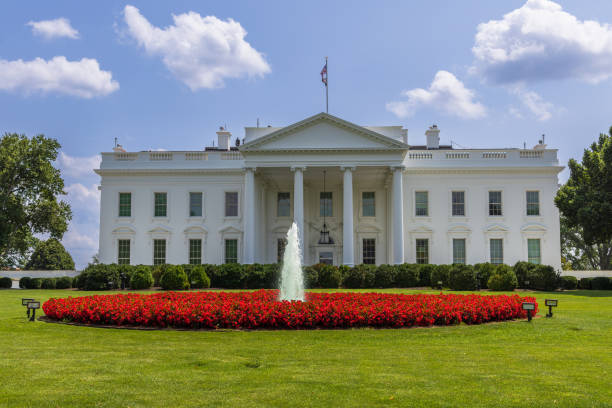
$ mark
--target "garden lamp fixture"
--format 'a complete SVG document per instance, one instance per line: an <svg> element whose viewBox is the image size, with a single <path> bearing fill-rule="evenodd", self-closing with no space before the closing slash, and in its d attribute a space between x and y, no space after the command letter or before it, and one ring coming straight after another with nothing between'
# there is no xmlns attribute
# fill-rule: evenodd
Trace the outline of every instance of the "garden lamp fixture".
<svg viewBox="0 0 612 408"><path fill-rule="evenodd" d="M535 303L531 302L523 302L522 305L522 309L527 311L527 313L528 321L531 322L532 318L532 311L536 310L535 309Z"/></svg>
<svg viewBox="0 0 612 408"><path fill-rule="evenodd" d="M27 306L28 310L32 309L32 313L29 320L31 321L35 321L35 318L36 310L40 308L40 302L38 301L31 301L27 303Z"/></svg>
<svg viewBox="0 0 612 408"><path fill-rule="evenodd" d="M329 230L327 229L326 220L327 207L326 184L326 170L323 170L323 176L324 186L323 191L325 199L325 208L323 214L323 224L322 228L320 232L320 238L318 242L319 244L328 245L334 245L334 240L330 236Z"/></svg>
<svg viewBox="0 0 612 408"><path fill-rule="evenodd" d="M22 303L22 306L27 306L28 303L31 302L35 301L35 299L29 298L23 298L21 299ZM30 317L30 310L31 309L27 308L27 316Z"/></svg>
<svg viewBox="0 0 612 408"><path fill-rule="evenodd" d="M558 300L554 299L546 299L545 301L545 305L549 307L549 313L545 315L547 316L545 317L551 318L553 315L552 308L558 306Z"/></svg>

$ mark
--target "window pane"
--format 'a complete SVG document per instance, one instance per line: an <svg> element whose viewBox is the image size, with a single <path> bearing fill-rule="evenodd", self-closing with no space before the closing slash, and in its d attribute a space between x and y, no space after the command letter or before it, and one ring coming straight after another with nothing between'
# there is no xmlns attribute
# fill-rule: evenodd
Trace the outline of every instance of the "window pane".
<svg viewBox="0 0 612 408"><path fill-rule="evenodd" d="M167 193L155 193L155 209L154 216L159 217L163 217L167 216Z"/></svg>
<svg viewBox="0 0 612 408"><path fill-rule="evenodd" d="M428 247L428 239L417 239L416 242L416 263L419 264L427 264L429 263L428 252L429 254Z"/></svg>
<svg viewBox="0 0 612 408"><path fill-rule="evenodd" d="M466 264L466 239L453 239L453 264Z"/></svg>
<svg viewBox="0 0 612 408"><path fill-rule="evenodd" d="M320 252L319 255L319 263L323 264L332 265L333 263L333 252L329 252L325 251L327 252Z"/></svg>
<svg viewBox="0 0 612 408"><path fill-rule="evenodd" d="M502 264L503 262L503 240L501 239L491 239L490 242L490 255L491 263L496 264Z"/></svg>
<svg viewBox="0 0 612 408"><path fill-rule="evenodd" d="M489 191L489 216L502 216L502 191Z"/></svg>
<svg viewBox="0 0 612 408"><path fill-rule="evenodd" d="M452 191L452 216L465 216L465 191Z"/></svg>
<svg viewBox="0 0 612 408"><path fill-rule="evenodd" d="M363 242L363 252L362 256L363 260L363 264L376 264L376 250L375 239L363 239L362 244Z"/></svg>
<svg viewBox="0 0 612 408"><path fill-rule="evenodd" d="M330 217L333 215L332 210L332 192L321 192L320 195L320 216L323 217L323 216Z"/></svg>
<svg viewBox="0 0 612 408"><path fill-rule="evenodd" d="M202 264L202 239L189 239L189 263L193 265L198 265Z"/></svg>
<svg viewBox="0 0 612 408"><path fill-rule="evenodd" d="M120 264L130 264L130 240L118 240L118 259L117 263Z"/></svg>
<svg viewBox="0 0 612 408"><path fill-rule="evenodd" d="M202 193L200 192L193 192L191 193L190 194L190 206L189 215L192 216L201 217L202 215Z"/></svg>
<svg viewBox="0 0 612 408"><path fill-rule="evenodd" d="M426 192L415 192L415 215L418 216L427 216L428 214L428 192L424 191Z"/></svg>
<svg viewBox="0 0 612 408"><path fill-rule="evenodd" d="M166 264L166 239L155 239L153 243L154 244L153 251L153 265Z"/></svg>
<svg viewBox="0 0 612 408"><path fill-rule="evenodd" d="M277 195L277 217L290 217L290 193L286 192L279 192Z"/></svg>
<svg viewBox="0 0 612 408"><path fill-rule="evenodd" d="M362 215L365 217L376 217L375 208L375 192L362 192Z"/></svg>
<svg viewBox="0 0 612 408"><path fill-rule="evenodd" d="M119 216L122 217L130 217L131 215L131 193L119 193Z"/></svg>
<svg viewBox="0 0 612 408"><path fill-rule="evenodd" d="M225 192L225 217L231 217L238 216L238 192Z"/></svg>
<svg viewBox="0 0 612 408"><path fill-rule="evenodd" d="M238 248L237 244L239 242L235 239L226 239L225 242L225 263L238 263Z"/></svg>
<svg viewBox="0 0 612 408"><path fill-rule="evenodd" d="M284 238L280 238L278 239L277 240L277 263L281 263L283 261L285 249L287 244L287 240Z"/></svg>
<svg viewBox="0 0 612 408"><path fill-rule="evenodd" d="M540 264L541 262L541 254L540 239L528 239L528 262L536 264Z"/></svg>
<svg viewBox="0 0 612 408"><path fill-rule="evenodd" d="M539 191L527 191L526 193L527 211L527 215L530 216L539 216L540 214L539 201Z"/></svg>

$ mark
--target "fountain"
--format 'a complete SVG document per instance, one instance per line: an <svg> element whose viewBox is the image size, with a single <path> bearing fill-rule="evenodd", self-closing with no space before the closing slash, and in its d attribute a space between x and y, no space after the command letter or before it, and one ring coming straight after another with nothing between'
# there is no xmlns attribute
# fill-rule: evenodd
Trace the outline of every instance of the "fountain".
<svg viewBox="0 0 612 408"><path fill-rule="evenodd" d="M298 228L297 224L294 222L289 230L287 234L287 242L284 253L281 273L280 288L280 295L279 300L284 300L293 301L291 300L301 301L305 301L304 290L304 281L301 260L301 252Z"/></svg>

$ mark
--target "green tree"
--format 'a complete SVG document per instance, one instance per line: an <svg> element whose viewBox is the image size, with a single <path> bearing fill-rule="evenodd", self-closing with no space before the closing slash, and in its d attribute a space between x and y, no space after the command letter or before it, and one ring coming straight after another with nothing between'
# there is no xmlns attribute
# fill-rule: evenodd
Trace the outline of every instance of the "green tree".
<svg viewBox="0 0 612 408"><path fill-rule="evenodd" d="M54 167L52 162L56 160L60 145L56 140L40 135L30 138L23 135L5 133L0 140L0 264L13 267L30 249L35 239L33 235L47 233L53 238L61 238L67 228L71 215L70 206L57 197L64 194L64 183L59 170Z"/></svg>
<svg viewBox="0 0 612 408"><path fill-rule="evenodd" d="M71 256L60 242L56 238L51 238L45 241L41 241L36 247L29 261L26 265L25 269L30 270L72 270L76 267Z"/></svg>
<svg viewBox="0 0 612 408"><path fill-rule="evenodd" d="M569 161L570 176L567 182L558 192L555 198L555 203L562 214L562 230L561 235L563 247L562 255L578 268L610 269L612 259L612 135L600 134L599 139L584 151L582 164L573 159ZM612 127L609 132L612 133Z"/></svg>

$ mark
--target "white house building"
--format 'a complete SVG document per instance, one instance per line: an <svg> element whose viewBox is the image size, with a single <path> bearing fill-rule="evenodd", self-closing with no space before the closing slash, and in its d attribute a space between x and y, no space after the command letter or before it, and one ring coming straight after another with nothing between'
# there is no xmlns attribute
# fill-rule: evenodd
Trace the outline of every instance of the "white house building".
<svg viewBox="0 0 612 408"><path fill-rule="evenodd" d="M230 133L222 128L218 133L218 146L196 151L154 151L126 152L121 149L102 154L101 168L95 170L101 177L101 196L99 258L105 263L155 264L164 263L274 263L281 259L287 232L293 221L297 223L302 238L304 263L360 264L433 263L437 264L490 262L512 264L520 260L548 264L560 269L560 237L559 214L553 202L558 186L557 174L564 168L558 165L557 151L541 143L532 149L457 149L439 144L439 131L435 125L426 130L426 145L409 144L407 130L399 126L359 126L324 112L289 126L247 128L239 147L232 146Z"/></svg>

